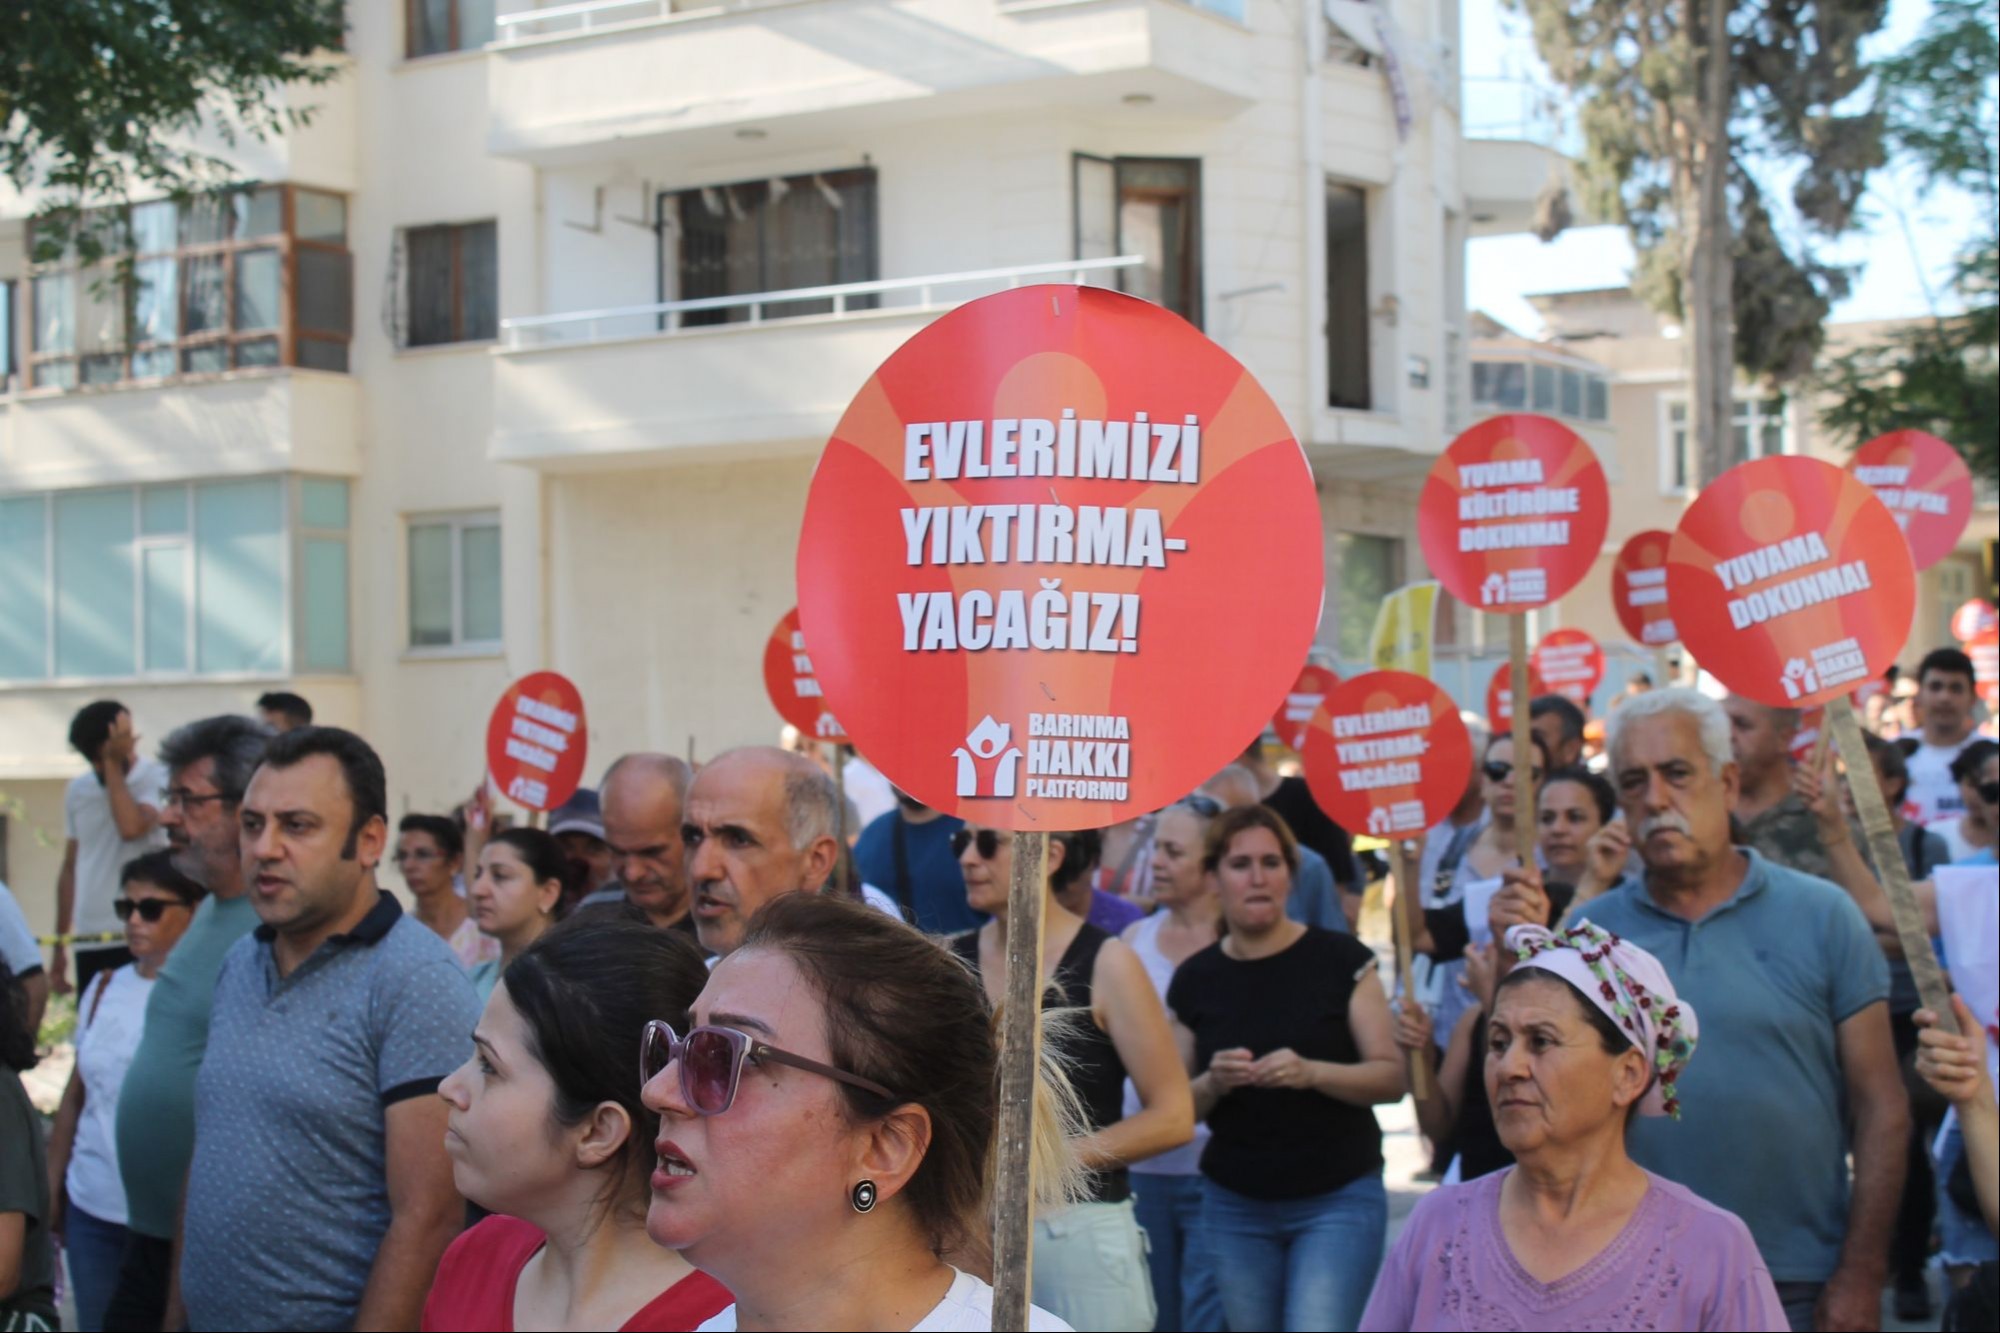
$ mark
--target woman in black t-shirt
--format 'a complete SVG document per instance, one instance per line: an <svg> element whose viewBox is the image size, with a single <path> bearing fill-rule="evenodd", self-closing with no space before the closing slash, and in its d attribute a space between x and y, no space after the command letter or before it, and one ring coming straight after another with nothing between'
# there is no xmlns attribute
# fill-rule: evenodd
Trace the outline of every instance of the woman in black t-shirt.
<svg viewBox="0 0 2000 1333"><path fill-rule="evenodd" d="M1379 1130L1370 1107L1402 1098L1406 1087L1373 951L1354 938L1291 921L1284 911L1299 857L1284 820L1260 805L1223 812L1210 828L1204 862L1218 883L1226 936L1179 966L1169 987L1168 1004L1193 1082L1196 1110L1213 1130L1201 1163L1205 1184L1203 1221L1228 1323L1234 1329L1353 1328L1359 1320L1382 1256L1387 1218Z"/></svg>

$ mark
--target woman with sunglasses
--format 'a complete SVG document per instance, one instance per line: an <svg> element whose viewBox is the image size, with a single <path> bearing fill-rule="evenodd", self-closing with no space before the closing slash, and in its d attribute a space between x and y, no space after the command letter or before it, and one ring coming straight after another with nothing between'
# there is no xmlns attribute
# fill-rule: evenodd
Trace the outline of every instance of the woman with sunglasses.
<svg viewBox="0 0 2000 1333"><path fill-rule="evenodd" d="M1980 737L1968 743L1950 765L1950 774L1958 787L1964 803L1964 814L1931 825L1929 830L1943 838L1953 864L1995 864L1996 843L2000 843L2000 744Z"/></svg>
<svg viewBox="0 0 2000 1333"><path fill-rule="evenodd" d="M1038 1217L1035 1229L1034 1300L1074 1327L1096 1330L1150 1330L1156 1315L1144 1238L1137 1221L1128 1166L1190 1142L1195 1121L1188 1079L1178 1057L1162 1002L1138 956L1130 947L1078 914L1068 891L1088 882L1101 845L1095 829L1048 835L1041 957L1048 984L1047 1007L1075 1009L1077 1019L1055 1038L1085 1109L1089 1130L1078 1152L1092 1174L1084 1200L1060 1215ZM979 973L990 1001L999 1004L1005 988L1009 888L1013 872L1013 839L1000 831L968 825L953 834L970 908L991 918L979 929L953 938L951 947ZM1128 1108L1125 1097L1128 1076L1136 1095L1137 1108Z"/></svg>
<svg viewBox="0 0 2000 1333"><path fill-rule="evenodd" d="M53 1233L63 1236L80 1329L100 1329L127 1240L127 1203L116 1149L116 1114L121 1087L141 1037L146 1007L159 969L188 926L205 889L175 867L168 852L160 849L129 861L121 871L121 895L113 904L133 960L114 971L100 972L78 1002L75 1064L49 1135L47 1150Z"/></svg>
<svg viewBox="0 0 2000 1333"><path fill-rule="evenodd" d="M635 1038L656 1017L685 1026L686 1010L708 978L699 949L686 936L614 913L592 912L548 932L516 957L488 1001L473 1035L474 1053L438 1090L449 1108L445 1145L459 1193L492 1214L455 1240L442 1259L423 1316L426 1330L588 1329L691 1330L728 1304L728 1292L677 1254L654 1245L645 1231L658 1118L641 1104L631 1065Z"/></svg>
<svg viewBox="0 0 2000 1333"><path fill-rule="evenodd" d="M551 835L535 828L512 828L494 834L481 850L478 868L469 896L471 914L482 934L499 941L499 957L478 963L469 973L482 1000L492 995L499 979L514 959L555 924L565 889L565 876L572 873L570 862Z"/></svg>
<svg viewBox="0 0 2000 1333"><path fill-rule="evenodd" d="M1145 1234L1157 1313L1155 1329L1208 1333L1223 1327L1220 1299L1200 1222L1202 1187L1199 1161L1208 1139L1207 1125L1197 1123L1191 1143L1131 1165L1137 1219ZM1212 798L1198 793L1160 812L1153 820L1148 885L1157 905L1153 914L1127 928L1120 938L1136 953L1162 1002L1177 966L1219 940L1221 911L1213 878L1203 866L1207 830L1222 806ZM1129 1117L1143 1108L1136 1088L1128 1079L1124 1111Z"/></svg>
<svg viewBox="0 0 2000 1333"><path fill-rule="evenodd" d="M992 1324L992 1288L950 1260L981 1264L988 1247L987 1195L997 1118L997 1049L990 1006L976 978L936 942L886 915L840 897L788 893L768 903L750 920L742 945L718 963L694 1006L687 1035L665 1022L648 1023L641 1053L644 1104L661 1115L648 1228L653 1239L724 1283L738 1303L704 1325L706 1330L768 1329L988 1330ZM1075 1100L1053 1059L1046 1056L1037 1088L1032 1180L1043 1210L1067 1202L1077 1177L1067 1138L1079 1121ZM1031 1306L1029 1329L1063 1330L1065 1323Z"/></svg>
<svg viewBox="0 0 2000 1333"><path fill-rule="evenodd" d="M1380 1133L1371 1107L1402 1098L1405 1082L1373 950L1352 936L1292 921L1284 911L1298 863L1298 848L1284 819L1262 805L1225 810L1209 827L1203 863L1217 881L1225 932L1221 942L1189 958L1175 972L1167 995L1186 1068L1193 1073L1195 1102L1213 1132L1201 1160L1204 1185L1202 1224L1228 1325L1232 1329L1352 1329L1363 1308L1382 1253L1388 1217Z"/></svg>
<svg viewBox="0 0 2000 1333"><path fill-rule="evenodd" d="M1539 855L1535 846L1532 810L1525 824L1516 818L1513 738L1508 732L1497 732L1487 740L1480 769L1486 813L1483 825L1458 858L1440 863L1437 883L1425 888L1423 919L1412 946L1429 960L1429 980L1424 999L1440 1039L1449 1038L1474 998L1462 984L1467 946L1492 943L1487 909L1502 887L1502 874L1527 855ZM1540 735L1530 732L1533 785L1538 790L1549 769L1548 751Z"/></svg>

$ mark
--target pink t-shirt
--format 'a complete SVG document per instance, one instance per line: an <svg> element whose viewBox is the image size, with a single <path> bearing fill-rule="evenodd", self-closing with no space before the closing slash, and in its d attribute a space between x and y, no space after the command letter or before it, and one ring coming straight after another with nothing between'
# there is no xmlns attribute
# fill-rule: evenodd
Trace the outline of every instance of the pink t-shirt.
<svg viewBox="0 0 2000 1333"><path fill-rule="evenodd" d="M1553 1283L1541 1283L1524 1270L1505 1241L1499 1219L1500 1189L1512 1166L1461 1185L1441 1187L1417 1204L1381 1270L1360 1326L1362 1330L1680 1329L1782 1333L1788 1326L1773 1283L1747 1228L1735 1215L1708 1203L1679 1185L1647 1172L1651 1187L1615 1240L1582 1267Z"/></svg>

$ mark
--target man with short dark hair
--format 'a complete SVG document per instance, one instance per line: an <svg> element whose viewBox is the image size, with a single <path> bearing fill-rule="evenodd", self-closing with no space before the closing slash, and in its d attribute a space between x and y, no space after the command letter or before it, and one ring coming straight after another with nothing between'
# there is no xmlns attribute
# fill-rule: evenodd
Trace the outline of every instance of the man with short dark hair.
<svg viewBox="0 0 2000 1333"><path fill-rule="evenodd" d="M1567 697L1555 694L1545 694L1532 700L1530 707L1530 728L1541 739L1548 752L1551 772L1576 765L1582 761L1587 719L1582 709Z"/></svg>
<svg viewBox="0 0 2000 1333"><path fill-rule="evenodd" d="M722 753L703 766L689 789L681 831L697 935L704 948L725 956L739 946L749 919L768 901L787 892L818 892L825 886L839 862L837 793L831 779L808 758L773 747L746 747Z"/></svg>
<svg viewBox="0 0 2000 1333"><path fill-rule="evenodd" d="M159 831L159 802L167 780L163 768L137 754L138 738L129 713L117 700L99 700L79 709L72 721L68 739L90 767L69 782L64 799L65 849L58 878L56 936L49 977L57 994L68 991L68 955L75 954L78 993L85 992L98 971L120 967L132 959L111 904L119 895L119 874L125 863L165 843Z"/></svg>
<svg viewBox="0 0 2000 1333"><path fill-rule="evenodd" d="M209 891L154 981L140 1041L120 1090L116 1125L119 1165L128 1205L126 1250L104 1320L108 1329L159 1330L169 1314L172 1243L194 1140L194 1083L207 1046L215 981L226 952L257 923L244 892L237 812L246 785L272 734L266 726L246 717L223 715L192 722L170 733L159 749L168 780L159 811L175 867Z"/></svg>
<svg viewBox="0 0 2000 1333"><path fill-rule="evenodd" d="M1952 762L1974 735L1975 672L1969 656L1957 648L1932 649L1922 660L1917 675L1916 713L1922 740L1909 759L1910 786L1907 801L1910 816L1916 823L1925 825L1964 815L1963 796L1950 771Z"/></svg>
<svg viewBox="0 0 2000 1333"><path fill-rule="evenodd" d="M1813 815L1793 790L1791 746L1799 724L1799 710L1770 706L1734 693L1721 702L1730 724L1731 748L1740 778L1734 811L1740 830L1740 841L1773 862L1819 878L1831 878L1827 854L1815 828Z"/></svg>
<svg viewBox="0 0 2000 1333"><path fill-rule="evenodd" d="M196 1328L415 1328L442 1253L462 1224L463 1209L442 1144L447 1108L435 1094L441 1080L464 1060L480 1004L446 943L403 911L375 879L388 842L385 779L380 759L361 737L337 728L307 726L275 738L245 792L240 817L242 859L259 925L229 951L217 980L211 1040L196 1086L196 1144L187 1187L181 1281L189 1325Z"/></svg>
<svg viewBox="0 0 2000 1333"><path fill-rule="evenodd" d="M264 694L256 701L259 717L280 734L312 724L314 715L310 703L298 694L284 691L271 691Z"/></svg>

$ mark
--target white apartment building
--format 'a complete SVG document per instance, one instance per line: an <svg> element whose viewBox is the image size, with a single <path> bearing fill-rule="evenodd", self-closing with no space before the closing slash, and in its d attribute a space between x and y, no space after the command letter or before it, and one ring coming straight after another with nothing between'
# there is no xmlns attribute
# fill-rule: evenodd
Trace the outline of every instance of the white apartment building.
<svg viewBox="0 0 2000 1333"><path fill-rule="evenodd" d="M354 0L339 80L296 96L317 113L283 142L231 149L259 189L212 208L138 202L128 219L141 288L127 298L67 266L30 263L29 199L0 200L7 385L0 407L0 791L8 800L6 874L40 928L51 924L69 716L91 698L121 698L149 738L282 685L307 695L323 720L358 728L384 751L395 812L447 808L480 781L485 716L508 680L546 666L578 682L589 710L590 774L629 749L712 752L776 734L757 665L766 635L792 603L796 531L816 454L853 392L898 343L955 303L1018 282L1085 279L1153 297L1195 321L1257 374L1304 441L1322 491L1329 596L1321 641L1335 657L1356 657L1382 592L1415 574L1414 496L1432 458L1469 419L1463 321L1465 237L1522 228L1559 158L1529 141L1468 142L1459 119L1456 0L598 0L543 6L488 0Z"/></svg>

